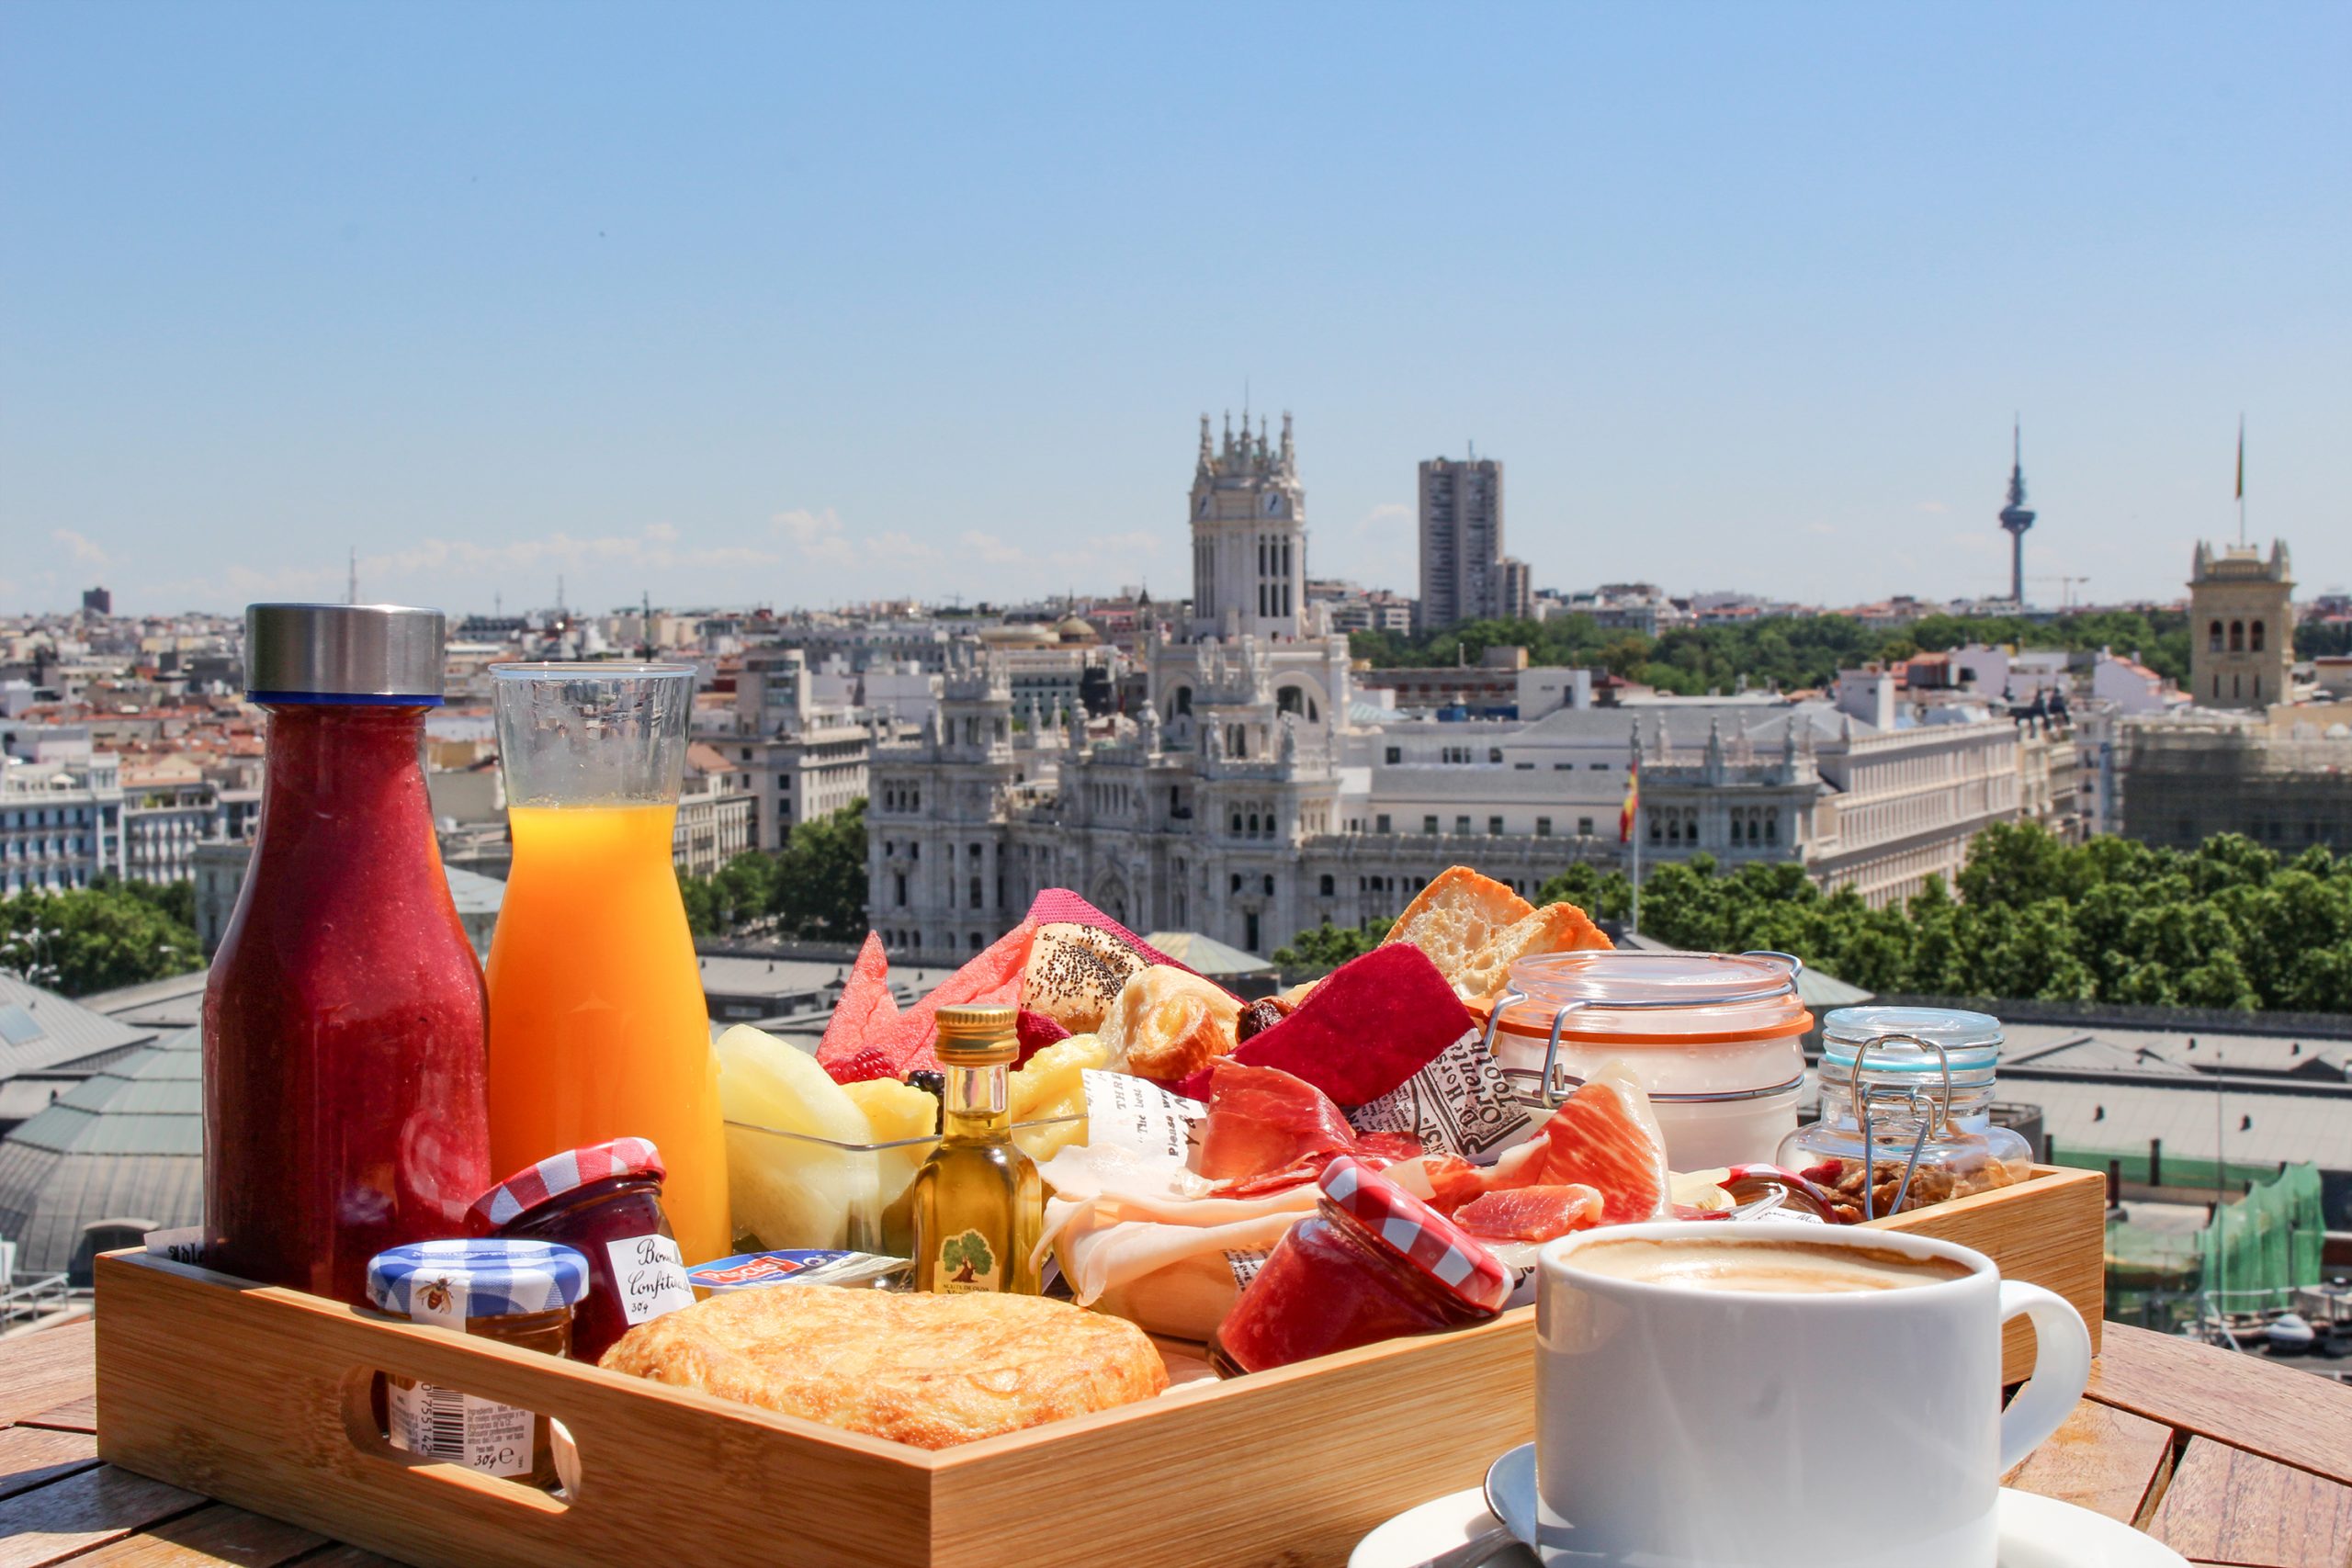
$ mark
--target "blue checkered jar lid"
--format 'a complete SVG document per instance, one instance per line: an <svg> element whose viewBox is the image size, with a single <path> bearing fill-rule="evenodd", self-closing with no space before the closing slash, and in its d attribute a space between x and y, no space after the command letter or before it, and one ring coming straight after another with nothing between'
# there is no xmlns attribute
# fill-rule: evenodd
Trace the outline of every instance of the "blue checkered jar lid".
<svg viewBox="0 0 2352 1568"><path fill-rule="evenodd" d="M418 1321L461 1325L466 1318L537 1314L577 1304L590 1283L587 1258L571 1247L531 1239L479 1238L432 1241L393 1247L377 1255L368 1265L368 1295L378 1309Z"/></svg>

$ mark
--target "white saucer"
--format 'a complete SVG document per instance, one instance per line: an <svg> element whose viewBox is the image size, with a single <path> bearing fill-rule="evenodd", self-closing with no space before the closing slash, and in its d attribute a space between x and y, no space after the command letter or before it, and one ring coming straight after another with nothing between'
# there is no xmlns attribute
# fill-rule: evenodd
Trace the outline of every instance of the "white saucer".
<svg viewBox="0 0 2352 1568"><path fill-rule="evenodd" d="M2160 1542L2107 1517L2053 1499L2005 1488L1999 1495L1999 1568L2189 1568L2185 1559ZM1444 1551L1466 1543L1498 1525L1475 1487L1432 1501L1387 1521L1364 1538L1350 1555L1349 1568L1412 1568Z"/></svg>

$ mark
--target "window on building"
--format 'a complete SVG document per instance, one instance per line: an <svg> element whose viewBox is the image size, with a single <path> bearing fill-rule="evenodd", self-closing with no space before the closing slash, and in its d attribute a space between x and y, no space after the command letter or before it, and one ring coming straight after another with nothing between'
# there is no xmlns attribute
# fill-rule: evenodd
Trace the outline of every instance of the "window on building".
<svg viewBox="0 0 2352 1568"><path fill-rule="evenodd" d="M1229 891L1236 894L1239 892L1241 882L1241 876L1238 874L1232 874L1229 880Z"/></svg>
<svg viewBox="0 0 2352 1568"><path fill-rule="evenodd" d="M976 875L968 879L968 907L976 911L984 908L982 878Z"/></svg>
<svg viewBox="0 0 2352 1568"><path fill-rule="evenodd" d="M1499 764L1503 760L1503 753L1500 748L1490 748L1488 753L1489 764Z"/></svg>
<svg viewBox="0 0 2352 1568"><path fill-rule="evenodd" d="M2222 623L2217 618L2211 622L2209 629L2209 651L2216 653L2223 651L2223 631Z"/></svg>
<svg viewBox="0 0 2352 1568"><path fill-rule="evenodd" d="M1374 819L1374 831L1385 835L1392 832L1392 820L1389 814L1377 814Z"/></svg>
<svg viewBox="0 0 2352 1568"><path fill-rule="evenodd" d="M1764 840L1769 843L1777 842L1778 833L1778 812L1770 812L1765 816L1763 823Z"/></svg>
<svg viewBox="0 0 2352 1568"><path fill-rule="evenodd" d="M1424 815L1423 823L1423 833L1435 836L1440 831L1438 816L1432 815Z"/></svg>
<svg viewBox="0 0 2352 1568"><path fill-rule="evenodd" d="M1245 912L1245 947L1254 953L1261 946L1261 924L1259 912L1253 910Z"/></svg>
<svg viewBox="0 0 2352 1568"><path fill-rule="evenodd" d="M1594 830L1594 819L1590 818L1578 818L1577 831L1579 837L1592 837Z"/></svg>
<svg viewBox="0 0 2352 1568"><path fill-rule="evenodd" d="M1173 689L1171 703L1171 716L1190 716L1193 710L1193 691L1188 685L1179 685Z"/></svg>
<svg viewBox="0 0 2352 1568"><path fill-rule="evenodd" d="M920 861L921 841L911 841L908 847L909 858L912 861Z"/></svg>
<svg viewBox="0 0 2352 1568"><path fill-rule="evenodd" d="M1329 897L1335 896L1335 877L1330 874L1324 874L1319 877L1318 887L1320 897Z"/></svg>
<svg viewBox="0 0 2352 1568"><path fill-rule="evenodd" d="M1470 831L1470 817L1465 814L1457 814L1454 818L1453 831L1457 835L1466 836Z"/></svg>
<svg viewBox="0 0 2352 1568"><path fill-rule="evenodd" d="M2230 651L2234 652L2245 651L2245 624L2241 621L2232 621L2230 630Z"/></svg>
<svg viewBox="0 0 2352 1568"><path fill-rule="evenodd" d="M1391 746L1385 749L1385 760L1387 765L1396 765L1401 763L1401 747Z"/></svg>
<svg viewBox="0 0 2352 1568"><path fill-rule="evenodd" d="M1487 818L1487 832L1491 836L1498 836L1504 832L1504 818L1491 815Z"/></svg>
<svg viewBox="0 0 2352 1568"><path fill-rule="evenodd" d="M982 934L977 931L970 933L968 937L968 951L976 954L982 951L984 943Z"/></svg>
<svg viewBox="0 0 2352 1568"><path fill-rule="evenodd" d="M1540 816L1535 820L1535 834L1539 837L1550 837L1553 833L1553 824L1551 817Z"/></svg>
<svg viewBox="0 0 2352 1568"><path fill-rule="evenodd" d="M1272 897L1275 891L1275 882L1272 875L1267 874L1262 879L1262 890L1265 896Z"/></svg>
<svg viewBox="0 0 2352 1568"><path fill-rule="evenodd" d="M1277 691L1277 713L1302 714L1304 710L1304 694L1300 687L1285 685Z"/></svg>
<svg viewBox="0 0 2352 1568"><path fill-rule="evenodd" d="M2266 631L2266 622L2256 619L2250 625L2250 650L2256 652L2265 651Z"/></svg>
<svg viewBox="0 0 2352 1568"><path fill-rule="evenodd" d="M904 908L907 903L907 879L904 873L894 874L894 907Z"/></svg>
<svg viewBox="0 0 2352 1568"><path fill-rule="evenodd" d="M1231 832L1238 837L1243 831L1241 813L1236 811L1231 814Z"/></svg>

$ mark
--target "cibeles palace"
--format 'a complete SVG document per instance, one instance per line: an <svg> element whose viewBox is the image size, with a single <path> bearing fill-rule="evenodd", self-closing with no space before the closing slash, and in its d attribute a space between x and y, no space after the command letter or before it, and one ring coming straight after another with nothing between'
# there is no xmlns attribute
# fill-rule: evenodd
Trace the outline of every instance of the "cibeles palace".
<svg viewBox="0 0 2352 1568"><path fill-rule="evenodd" d="M1279 434L1202 431L1187 509L1193 541L1193 597L1146 629L1138 651L1144 696L1129 712L1095 719L1015 706L1009 672L980 649L962 651L942 677L940 705L917 740L875 749L869 787L870 919L896 955L933 964L957 960L993 941L1045 886L1069 886L1136 931L1193 931L1262 955L1325 919L1341 926L1395 915L1430 876L1460 861L1529 892L1575 861L1623 864L1618 818L1631 762L1640 757L1645 866L1705 852L1724 862L1799 861L1830 886L1852 884L1875 904L1910 893L1928 874L1957 871L1969 836L1991 822L2053 813L2074 792L2073 756L2044 726L1968 702L1917 705L1880 671L1850 671L1829 698L1643 699L1596 707L1580 671L1521 671L1520 718L1446 722L1402 714L1352 692L1348 643L1306 599L1308 535L1291 419Z"/></svg>

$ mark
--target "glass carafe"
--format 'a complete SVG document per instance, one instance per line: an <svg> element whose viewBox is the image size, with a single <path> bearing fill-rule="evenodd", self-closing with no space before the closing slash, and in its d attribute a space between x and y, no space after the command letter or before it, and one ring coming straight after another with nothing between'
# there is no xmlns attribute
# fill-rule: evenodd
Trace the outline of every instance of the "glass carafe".
<svg viewBox="0 0 2352 1568"><path fill-rule="evenodd" d="M653 1142L669 1173L663 1204L689 1263L726 1256L729 1235L722 1123L705 995L673 863L673 833L695 678L686 664L550 663L495 667L497 728L514 856L488 963L492 1162L498 1170L520 1169L551 1155L627 1136Z"/></svg>

